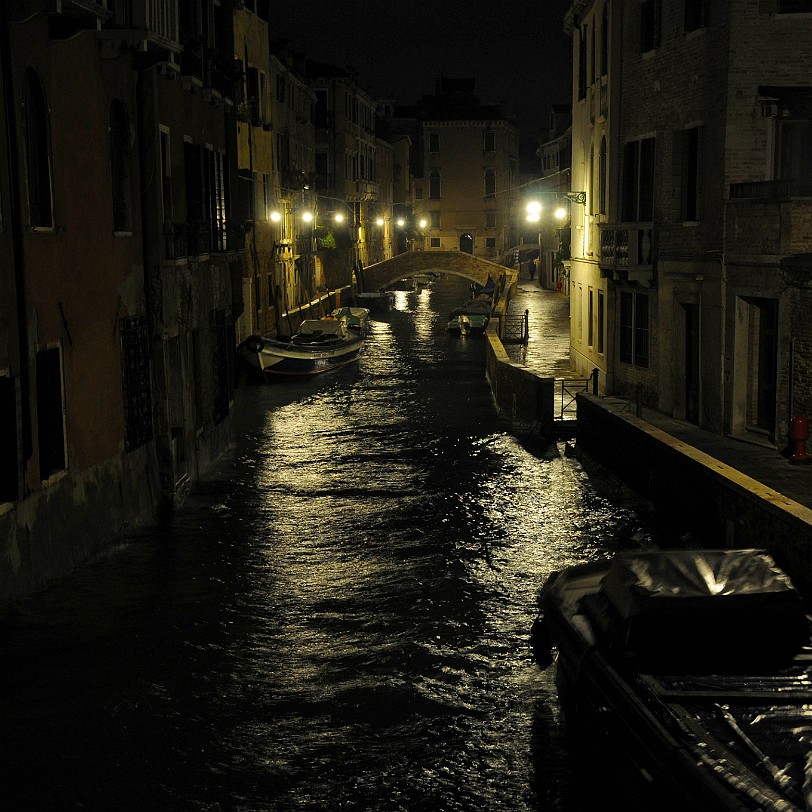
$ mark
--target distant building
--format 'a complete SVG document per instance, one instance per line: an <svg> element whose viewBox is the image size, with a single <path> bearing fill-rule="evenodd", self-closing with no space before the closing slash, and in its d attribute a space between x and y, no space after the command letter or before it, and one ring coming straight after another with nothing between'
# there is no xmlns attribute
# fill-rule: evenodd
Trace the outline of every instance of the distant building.
<svg viewBox="0 0 812 812"><path fill-rule="evenodd" d="M322 228L332 235L335 248L318 251L326 288L334 288L351 284L357 263L369 264L368 241L376 235L379 194L378 165L378 141L376 131L376 102L358 83L348 70L306 59L303 68L308 83L315 95L314 117L316 128L315 161L315 199Z"/></svg>
<svg viewBox="0 0 812 812"><path fill-rule="evenodd" d="M417 218L426 220L422 245L425 250L459 250L499 262L516 241L515 208L518 199L519 169L517 128L496 106L482 105L474 93L474 79L453 79L442 77L437 80L435 95L422 97L412 108L391 109L390 128L413 137L414 211Z"/></svg>
<svg viewBox="0 0 812 812"><path fill-rule="evenodd" d="M725 6L678 0L648 0L635 6L598 0L579 0L571 5L564 23L574 42L573 187L587 191L586 205L573 218L572 263L572 360L581 372L600 367L601 387L710 430L784 449L792 417L812 411L812 338L808 315L812 301L812 103L808 68L812 52L812 3L779 0L757 3L738 0Z"/></svg>

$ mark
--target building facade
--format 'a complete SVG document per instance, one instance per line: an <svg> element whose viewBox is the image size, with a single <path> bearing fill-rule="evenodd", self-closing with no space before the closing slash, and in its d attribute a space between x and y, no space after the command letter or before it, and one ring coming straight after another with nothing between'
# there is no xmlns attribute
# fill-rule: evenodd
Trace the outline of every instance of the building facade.
<svg viewBox="0 0 812 812"><path fill-rule="evenodd" d="M812 54L812 6L806 2L738 0L720 4L659 0L631 4L609 0L573 3L564 24L573 39L573 188L581 182L588 195L581 229L573 229L572 358L579 371L599 366L607 391L628 397L704 428L784 449L791 419L811 406L805 369L810 355L804 314L809 306L810 122L809 59ZM594 351L599 337L603 339L604 357ZM603 306L589 301L602 292Z"/></svg>
<svg viewBox="0 0 812 812"><path fill-rule="evenodd" d="M226 10L211 0L196 3L144 2L117 5L74 1L54 5L31 0L0 9L0 64L4 111L0 181L0 287L0 433L3 447L0 484L0 600L28 594L105 547L126 528L177 502L232 444L233 315L240 306L241 238L229 217L229 182L235 167L227 60L221 60L216 37L217 16Z"/></svg>
<svg viewBox="0 0 812 812"><path fill-rule="evenodd" d="M416 185L415 208L418 217L426 220L424 245L426 250L460 250L497 262L509 247L517 243L516 220L519 195L518 134L515 126L497 107L481 105L473 93L473 80L453 81L440 78L435 96L423 98L419 105L419 128L420 183Z"/></svg>

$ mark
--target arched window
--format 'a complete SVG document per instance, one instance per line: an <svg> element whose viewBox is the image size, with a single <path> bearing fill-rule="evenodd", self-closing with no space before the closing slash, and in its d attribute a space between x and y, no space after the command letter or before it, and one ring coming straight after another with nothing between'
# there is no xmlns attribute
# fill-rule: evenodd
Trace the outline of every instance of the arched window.
<svg viewBox="0 0 812 812"><path fill-rule="evenodd" d="M607 149L606 138L604 135L601 141L599 157L599 211L602 215L607 213Z"/></svg>
<svg viewBox="0 0 812 812"><path fill-rule="evenodd" d="M485 194L486 198L493 198L496 193L496 173L492 168L485 171Z"/></svg>
<svg viewBox="0 0 812 812"><path fill-rule="evenodd" d="M26 72L23 84L23 93L26 175L30 226L37 227L52 228L54 224L51 176L51 154L48 110L42 85L35 71L29 68Z"/></svg>
<svg viewBox="0 0 812 812"><path fill-rule="evenodd" d="M440 174L435 170L430 173L429 180L429 197L432 199L440 199L441 193Z"/></svg>
<svg viewBox="0 0 812 812"><path fill-rule="evenodd" d="M111 103L109 122L113 217L113 227L115 232L132 232L132 199L130 151L130 135L129 122L123 103L117 99Z"/></svg>

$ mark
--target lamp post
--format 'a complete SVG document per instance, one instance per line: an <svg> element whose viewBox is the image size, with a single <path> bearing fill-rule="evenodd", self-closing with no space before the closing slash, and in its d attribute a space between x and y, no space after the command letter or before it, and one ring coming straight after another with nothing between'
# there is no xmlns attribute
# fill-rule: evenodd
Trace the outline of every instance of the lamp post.
<svg viewBox="0 0 812 812"><path fill-rule="evenodd" d="M564 191L535 189L534 198L527 202L527 221L538 224L539 282L543 287L557 288L556 270L564 259L569 257L569 240L564 240L564 231L566 223L570 216L571 203L586 204L586 192L574 191ZM545 225L549 229L550 237L556 238L557 242L556 251L558 262L548 269L542 262L542 254L543 246L542 229ZM552 215L555 222L554 226L547 225L541 216L542 212L542 204L539 199L550 198L554 201L555 207L552 211Z"/></svg>

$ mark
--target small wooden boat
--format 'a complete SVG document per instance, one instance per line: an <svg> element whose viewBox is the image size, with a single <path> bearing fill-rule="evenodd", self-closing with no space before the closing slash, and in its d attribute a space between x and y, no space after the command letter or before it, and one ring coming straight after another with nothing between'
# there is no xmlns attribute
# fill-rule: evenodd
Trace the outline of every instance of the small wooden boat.
<svg viewBox="0 0 812 812"><path fill-rule="evenodd" d="M530 634L535 658L543 668L555 661L557 687L568 723L612 781L619 779L645 809L726 811L763 810L808 810L812 808L812 652L809 625L802 598L768 553L756 550L659 550L618 554L612 561L577 565L551 575L540 592L540 613ZM611 786L605 786L606 797L612 799Z"/></svg>
<svg viewBox="0 0 812 812"><path fill-rule="evenodd" d="M355 294L355 299L358 304L371 310L379 312L388 312L392 307L394 303L394 293L391 291L372 291L368 292L360 292Z"/></svg>
<svg viewBox="0 0 812 812"><path fill-rule="evenodd" d="M449 333L458 333L466 335L483 333L487 327L491 315L492 303L489 295L481 294L451 311L446 329Z"/></svg>
<svg viewBox="0 0 812 812"><path fill-rule="evenodd" d="M365 307L359 307L346 306L333 310L330 315L331 317L339 320L343 320L349 329L365 331L369 325L370 309Z"/></svg>
<svg viewBox="0 0 812 812"><path fill-rule="evenodd" d="M357 360L363 347L364 337L360 330L350 330L344 321L337 319L312 319L303 321L298 330L288 341L252 335L238 346L238 353L246 363L270 376L308 376L324 372Z"/></svg>

